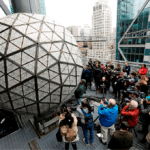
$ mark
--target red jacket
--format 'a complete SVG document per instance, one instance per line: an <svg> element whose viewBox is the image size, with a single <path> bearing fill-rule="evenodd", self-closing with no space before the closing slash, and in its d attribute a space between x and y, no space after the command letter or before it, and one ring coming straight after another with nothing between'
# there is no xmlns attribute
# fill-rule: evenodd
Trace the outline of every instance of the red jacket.
<svg viewBox="0 0 150 150"><path fill-rule="evenodd" d="M128 106L126 106L122 109L121 113L123 116L123 121L124 119L124 118L128 118L127 121L128 119L129 127L135 127L136 126L138 122L139 110L138 108L130 110L127 111Z"/></svg>
<svg viewBox="0 0 150 150"><path fill-rule="evenodd" d="M139 68L139 73L142 75L146 75L147 71L148 71L147 68L143 67L140 69Z"/></svg>

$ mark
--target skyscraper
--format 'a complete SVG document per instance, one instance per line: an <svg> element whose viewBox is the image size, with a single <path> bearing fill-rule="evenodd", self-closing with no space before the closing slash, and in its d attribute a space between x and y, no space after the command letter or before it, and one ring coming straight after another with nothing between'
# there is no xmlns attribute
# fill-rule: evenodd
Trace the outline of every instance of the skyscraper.
<svg viewBox="0 0 150 150"><path fill-rule="evenodd" d="M80 36L80 34L81 26L70 26L66 28L68 29L66 30L69 30L72 35L75 36Z"/></svg>
<svg viewBox="0 0 150 150"><path fill-rule="evenodd" d="M98 0L95 4L93 8L92 24L93 36L98 36L107 37L107 42L94 42L93 45L93 51L98 51L94 54L101 56L101 52L108 51L109 51L109 44L111 31L112 25L111 9L110 6L108 4L108 0Z"/></svg>
<svg viewBox="0 0 150 150"><path fill-rule="evenodd" d="M118 0L117 19L117 24L116 43L116 59L119 60L124 60L136 62L143 62L147 63L150 62L150 31L147 30L150 30L150 4L149 0L122 0L124 1Z"/></svg>
<svg viewBox="0 0 150 150"><path fill-rule="evenodd" d="M23 12L28 13L33 13L46 15L45 0L9 0L11 11L11 13L19 13Z"/></svg>
<svg viewBox="0 0 150 150"><path fill-rule="evenodd" d="M91 31L92 31L90 26L88 24L84 24L86 25L83 25L80 31L80 36L91 36Z"/></svg>

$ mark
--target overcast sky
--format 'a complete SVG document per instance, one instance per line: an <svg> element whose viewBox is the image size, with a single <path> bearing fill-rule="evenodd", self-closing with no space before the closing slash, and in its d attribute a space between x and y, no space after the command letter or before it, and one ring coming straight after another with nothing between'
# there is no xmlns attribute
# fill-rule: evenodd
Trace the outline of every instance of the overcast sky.
<svg viewBox="0 0 150 150"><path fill-rule="evenodd" d="M66 27L68 26L72 26L77 25L81 26L85 24L89 24L91 27L92 21L92 19L93 7L96 0L45 0L46 6L46 11L47 15L56 20ZM117 5L117 0L108 0L111 7L112 13L112 28L115 27L116 29L116 23ZM3 12L0 9L0 17L4 16ZM9 5L8 0L4 0L8 7Z"/></svg>
<svg viewBox="0 0 150 150"><path fill-rule="evenodd" d="M92 19L93 7L96 0L45 0L46 4L47 15L48 15L55 20L59 21L61 24L67 27L67 26L78 25L89 24L91 27L92 21ZM116 23L117 5L117 0L109 0L109 5L111 6L112 12L112 27L116 27Z"/></svg>

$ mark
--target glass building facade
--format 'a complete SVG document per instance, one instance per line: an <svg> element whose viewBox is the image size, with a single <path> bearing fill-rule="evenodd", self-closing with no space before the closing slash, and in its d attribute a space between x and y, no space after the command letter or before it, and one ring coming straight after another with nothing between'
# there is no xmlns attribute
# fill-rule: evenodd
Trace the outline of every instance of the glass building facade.
<svg viewBox="0 0 150 150"><path fill-rule="evenodd" d="M12 15L14 13L19 13L24 12L29 13L33 13L46 15L46 13L45 0L12 0L14 1L10 0L9 1L11 11Z"/></svg>
<svg viewBox="0 0 150 150"><path fill-rule="evenodd" d="M45 4L45 0L39 0L41 12L41 14L46 15L46 9Z"/></svg>
<svg viewBox="0 0 150 150"><path fill-rule="evenodd" d="M149 56L150 48L147 43L150 43L150 38L148 38L149 31L146 30L150 29L150 19L149 21L150 15L150 2L148 2L148 3L141 13L140 14L139 12L146 1L147 0L118 0L117 17L117 24L116 43L116 60L124 60L119 50L120 47L120 49L124 55L127 61L138 62L143 62L148 63L149 59ZM121 41L120 40L122 37L129 27L130 25L137 15L138 15L138 17L134 22L127 33L127 34ZM120 41L120 45L119 42L119 40Z"/></svg>

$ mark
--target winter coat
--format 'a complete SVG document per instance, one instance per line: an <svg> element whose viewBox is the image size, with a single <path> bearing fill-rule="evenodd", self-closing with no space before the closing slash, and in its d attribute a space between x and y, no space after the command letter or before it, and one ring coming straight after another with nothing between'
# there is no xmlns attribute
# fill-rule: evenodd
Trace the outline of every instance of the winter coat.
<svg viewBox="0 0 150 150"><path fill-rule="evenodd" d="M101 65L101 68L105 69L105 66L103 65Z"/></svg>
<svg viewBox="0 0 150 150"><path fill-rule="evenodd" d="M113 70L119 72L119 70L121 74L121 68L119 69L120 68L116 68Z"/></svg>
<svg viewBox="0 0 150 150"><path fill-rule="evenodd" d="M73 128L69 128L69 126L68 125L64 125L60 127L60 132L62 136L64 136L68 133L66 132L73 132L77 135L78 130L77 125L77 118L76 117L73 113L71 114L74 119L74 121L72 127ZM65 114L61 114L59 118L59 124L64 118L65 120Z"/></svg>
<svg viewBox="0 0 150 150"><path fill-rule="evenodd" d="M123 116L123 120L126 120L126 118L129 124L129 127L135 127L136 126L138 122L139 110L138 108L130 110L127 110L128 108L127 104L122 110L121 113Z"/></svg>
<svg viewBox="0 0 150 150"><path fill-rule="evenodd" d="M84 91L84 84L79 84L79 85L74 94L75 94L75 98L78 99L82 98Z"/></svg>
<svg viewBox="0 0 150 150"><path fill-rule="evenodd" d="M103 105L100 105L98 109L99 118L101 125L105 127L109 127L113 125L116 121L118 114L118 107L116 104L114 107L110 108L104 107L103 109Z"/></svg>
<svg viewBox="0 0 150 150"><path fill-rule="evenodd" d="M123 132L118 130L118 131L115 132L112 136L110 141L108 145L108 148L113 149L123 150L127 150L131 147L133 146L133 134L128 131Z"/></svg>
<svg viewBox="0 0 150 150"><path fill-rule="evenodd" d="M148 104L145 103L147 102L143 102L143 104L140 104L141 108L140 114L140 118L139 119L142 124L146 125L150 124L150 118L149 114L150 110L150 105Z"/></svg>
<svg viewBox="0 0 150 150"><path fill-rule="evenodd" d="M143 67L140 69L139 70L140 75L146 75L146 74L148 70L147 68Z"/></svg>
<svg viewBox="0 0 150 150"><path fill-rule="evenodd" d="M109 84L110 84L107 80L103 81L101 80L100 82L100 86L104 84L106 87L104 87L108 89L109 88Z"/></svg>
<svg viewBox="0 0 150 150"><path fill-rule="evenodd" d="M100 82L101 76L101 70L99 68L95 68L94 76L95 80L95 82Z"/></svg>
<svg viewBox="0 0 150 150"><path fill-rule="evenodd" d="M130 70L130 65L128 66L125 65L123 68L123 71L129 73L131 69Z"/></svg>
<svg viewBox="0 0 150 150"><path fill-rule="evenodd" d="M84 72L83 70L85 77L86 78L91 78L91 72L92 74L91 70L85 70L84 68Z"/></svg>

